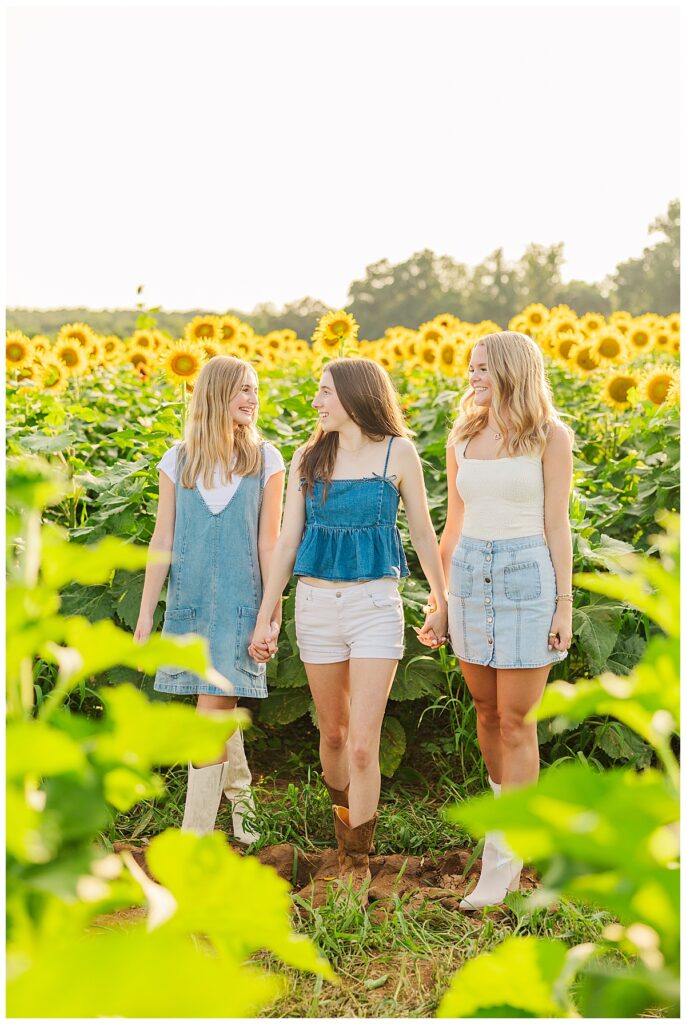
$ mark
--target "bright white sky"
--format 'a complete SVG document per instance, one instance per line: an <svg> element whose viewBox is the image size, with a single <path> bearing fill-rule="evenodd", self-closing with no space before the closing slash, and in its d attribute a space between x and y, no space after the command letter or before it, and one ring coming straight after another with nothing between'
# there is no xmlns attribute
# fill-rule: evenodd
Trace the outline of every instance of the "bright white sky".
<svg viewBox="0 0 686 1024"><path fill-rule="evenodd" d="M144 300L167 309L250 310L260 301L285 302L308 294L336 307L346 302L348 284L379 258L398 262L424 247L474 265L500 245L515 260L529 243L565 242L566 276L596 281L649 243L648 225L678 193L678 10L673 7L331 7L23 7L10 9L8 20L8 306L134 307L136 285L145 284Z"/></svg>

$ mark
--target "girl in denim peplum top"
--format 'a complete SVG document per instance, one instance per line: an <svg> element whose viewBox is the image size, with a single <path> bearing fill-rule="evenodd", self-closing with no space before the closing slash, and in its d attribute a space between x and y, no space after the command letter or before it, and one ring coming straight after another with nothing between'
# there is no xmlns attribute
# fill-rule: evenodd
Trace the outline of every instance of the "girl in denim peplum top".
<svg viewBox="0 0 686 1024"><path fill-rule="evenodd" d="M230 683L226 691L172 664L157 672L154 689L171 694L196 694L198 713L235 708L240 696L266 697L265 666L256 664L246 653L262 594L262 587L279 531L285 467L278 450L260 439L256 424L258 405L258 379L250 364L229 356L215 356L202 368L191 398L184 442L171 448L159 462L160 482L158 513L149 549L172 555L163 634L200 634L208 639L213 667ZM224 756L216 763L189 767L188 787L182 828L204 834L212 831L222 794L232 803L234 838L247 845L259 837L243 815L255 813L250 788L251 776L244 753L241 730L236 730L227 742ZM169 566L169 559L164 563L148 564L135 639L144 642L152 630L153 615ZM270 609L275 625L280 619L280 601Z"/></svg>
<svg viewBox="0 0 686 1024"><path fill-rule="evenodd" d="M527 335L504 331L481 338L470 353L469 385L447 445L448 516L440 547L448 585L450 638L476 707L478 737L494 793L536 781L539 768L536 722L527 720L527 714L540 700L552 665L565 658L571 641L572 607L572 541L568 510L572 479L572 436L554 408L540 349ZM465 911L503 902L507 892L518 888L522 863L507 847L498 831L487 833L478 885L460 904Z"/></svg>
<svg viewBox="0 0 686 1024"><path fill-rule="evenodd" d="M296 636L317 712L324 779L334 806L334 823L338 842L339 872L366 901L366 883L370 878L368 857L376 822L380 785L379 746L382 721L398 663L403 654L404 616L397 581L409 574L396 523L399 500L405 505L413 545L434 595L436 610L428 615L419 636L425 645L436 648L446 639L447 603L438 548L427 504L420 460L404 423L397 396L386 371L369 359L336 359L325 366L313 405L319 414L319 424L308 443L295 453L290 469L284 518L256 625L251 652L257 658L269 657L276 639L270 626L270 615L293 571L299 578L296 594Z"/></svg>

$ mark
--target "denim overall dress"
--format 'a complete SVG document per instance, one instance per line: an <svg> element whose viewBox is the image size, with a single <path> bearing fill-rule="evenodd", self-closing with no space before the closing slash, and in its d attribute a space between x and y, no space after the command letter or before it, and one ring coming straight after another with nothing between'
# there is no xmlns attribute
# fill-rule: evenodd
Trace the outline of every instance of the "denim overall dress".
<svg viewBox="0 0 686 1024"><path fill-rule="evenodd" d="M397 579L410 575L397 523L400 493L386 473L394 437L390 437L382 476L374 473L371 477L350 479L330 479L326 497L324 501L324 481L316 479L312 494L305 494L306 526L297 552L293 575L335 581L362 581L391 577Z"/></svg>
<svg viewBox="0 0 686 1024"><path fill-rule="evenodd" d="M212 666L229 680L237 697L267 697L266 664L258 664L248 655L248 645L255 625L262 594L262 586L257 543L259 517L264 483L264 452L262 448L260 473L242 478L234 495L221 512L212 514L196 486L188 489L181 484L183 454L179 459L175 483L176 511L171 567L162 635L198 634L208 639ZM166 693L226 695L223 691L183 668L167 665L157 671L153 689Z"/></svg>

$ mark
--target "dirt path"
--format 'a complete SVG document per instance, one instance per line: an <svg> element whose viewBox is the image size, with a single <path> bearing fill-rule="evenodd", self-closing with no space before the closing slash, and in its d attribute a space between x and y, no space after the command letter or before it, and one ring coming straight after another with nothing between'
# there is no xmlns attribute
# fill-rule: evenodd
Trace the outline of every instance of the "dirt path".
<svg viewBox="0 0 686 1024"><path fill-rule="evenodd" d="M417 908L428 900L437 900L446 910L458 910L460 901L466 890L473 888L481 868L480 857L465 871L471 856L471 850L460 848L437 854L429 853L421 856L400 854L370 856L371 883L369 890L370 909L380 911L391 904L395 897L403 898L405 906ZM312 883L326 884L337 877L337 853L335 849L326 849L316 852L303 852L287 842L262 849L256 855L260 862L271 867L292 886L294 894L301 895L306 901L312 892ZM145 916L145 908L131 908L98 918L93 924L104 926L133 923ZM119 852L128 850L148 875L143 847L135 847L127 843L117 843L114 848ZM522 873L520 887L523 891L535 888L539 881L533 871L525 868Z"/></svg>

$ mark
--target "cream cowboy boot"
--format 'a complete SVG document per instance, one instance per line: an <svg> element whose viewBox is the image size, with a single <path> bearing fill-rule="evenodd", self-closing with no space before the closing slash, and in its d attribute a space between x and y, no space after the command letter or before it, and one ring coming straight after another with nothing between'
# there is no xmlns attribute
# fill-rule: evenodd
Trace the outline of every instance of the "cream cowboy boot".
<svg viewBox="0 0 686 1024"><path fill-rule="evenodd" d="M213 831L222 794L222 778L225 767L224 763L197 768L189 763L188 772L188 782L182 827L182 831L191 831L201 836L209 834Z"/></svg>
<svg viewBox="0 0 686 1024"><path fill-rule="evenodd" d="M507 845L502 832L498 831L486 832L482 858L482 869L477 885L460 903L460 910L467 911L481 909L486 906L502 904L509 891L516 891L519 887L520 874L523 866L522 860L516 857ZM489 777L489 783L496 799L500 794L502 786L493 782Z"/></svg>
<svg viewBox="0 0 686 1024"><path fill-rule="evenodd" d="M244 820L244 815L255 816L255 807L252 793L250 789L252 777L245 755L242 732L237 728L226 743L226 761L224 765L223 792L232 805L233 838L246 846L260 839L260 834Z"/></svg>

